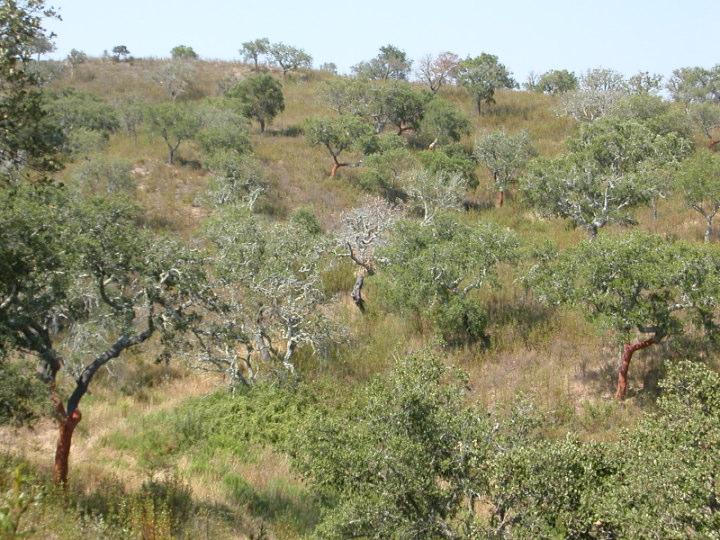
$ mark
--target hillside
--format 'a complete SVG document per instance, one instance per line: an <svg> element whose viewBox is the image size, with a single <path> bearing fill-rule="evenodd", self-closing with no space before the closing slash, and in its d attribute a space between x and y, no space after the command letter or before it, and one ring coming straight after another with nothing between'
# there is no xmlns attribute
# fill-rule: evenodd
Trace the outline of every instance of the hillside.
<svg viewBox="0 0 720 540"><path fill-rule="evenodd" d="M366 311L357 310L351 295L358 268L334 245L320 271L321 287L329 299L315 308L344 330L324 355L300 345L293 360L297 378L260 380L256 385L229 387L229 377L196 366L180 343L168 357L159 335L131 349L99 371L82 403L82 417L73 438L68 492L51 487L51 464L57 428L48 413L30 426L0 427L0 465L5 473L4 490L16 465L26 463L29 490L38 497L21 520L36 538L166 537L285 539L312 537L326 502L302 476L295 439L305 422L326 409L344 411L353 397L374 378L388 379L397 361L419 351L431 351L443 364L466 372L464 401L504 419L521 411L520 418L542 418L535 430L546 441L563 441L571 434L580 441L612 445L658 407L659 385L671 364L696 357L716 371L720 357L714 347L693 331L668 338L635 354L629 376L629 393L624 401L613 400L621 347L611 326L588 321L582 307L548 305L524 281L543 249L567 250L584 242L587 235L564 219L541 214L512 185L503 207L497 207L494 183L488 168L476 160L471 164L478 184L467 188L464 207L452 213L459 227L497 225L499 231L510 230L518 240L518 256L497 264L497 285L477 288L472 299L484 309L486 339L442 344L427 313L395 310L384 271L368 275L363 288ZM282 84L285 106L261 134L255 122L248 122L249 143L267 184L252 211L271 227L296 223L298 214L313 216L330 243L341 226L343 213L362 205L372 193L363 182L367 157L353 148L342 155L362 165L341 168L335 177L328 176L332 160L322 145L310 145L304 131L312 117L338 117L327 102L326 85L342 78L318 70L286 75L271 70L272 77ZM132 199L141 212L138 228L214 253L207 231L227 225L228 215L208 197L215 176L206 165L206 154L197 139L181 142L174 164L168 164L165 143L143 123L135 135L119 127L110 131L106 142L90 152L73 154L53 176L54 181L82 192L79 172L98 159L129 161L134 188ZM500 90L479 116L473 98L460 86L444 86L437 95L453 105L472 123L458 144L471 151L477 139L497 129L513 134L526 131L539 158L553 158L568 151L567 141L582 129L573 119L556 114L560 97L526 90ZM170 102L164 89L152 79L164 62L145 58L121 63L92 58L70 73L66 67L43 91L59 96L70 88L117 110L134 101L147 105ZM700 246L706 226L701 215L687 207L681 193L674 191L650 205L638 205L634 230ZM196 60L190 88L176 103L198 108L221 98L227 85L253 75L248 64ZM600 234L612 238L627 234L627 228L610 223ZM74 384L69 372L60 372L59 387L69 392ZM242 228L235 238L239 243L254 233ZM409 146L411 157L433 151ZM288 243L301 253L303 238L299 237Z"/></svg>

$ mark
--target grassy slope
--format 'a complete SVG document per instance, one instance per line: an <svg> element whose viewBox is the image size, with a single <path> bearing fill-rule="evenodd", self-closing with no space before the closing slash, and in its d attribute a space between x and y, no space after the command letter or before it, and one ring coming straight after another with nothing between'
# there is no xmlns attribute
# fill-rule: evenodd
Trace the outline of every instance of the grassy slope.
<svg viewBox="0 0 720 540"><path fill-rule="evenodd" d="M298 480L291 476L286 457L273 450L262 421L237 438L248 437L246 445L213 436L190 448L182 445L184 429L193 430L191 410L210 406L205 396L221 385L221 381L174 367L153 367L151 346L124 357L114 368L114 380L106 373L83 405L84 416L75 438L72 475L79 495L102 489L99 478L110 478L129 489L136 489L150 474L172 467L188 480L197 501L207 510L204 525L212 537L245 537L264 528L270 538L296 538L309 530L317 513ZM527 396L548 412L558 435L572 428L591 438L611 438L618 427L632 423L639 409L652 402L655 381L662 370L661 358L682 354L682 344L672 342L637 354L631 372L634 394L623 407L607 399L611 393L617 352L605 334L587 324L577 312L547 313L514 281L518 274L507 271L500 290L484 292L492 319L492 345L486 350L475 347L446 352L447 360L468 370L477 400L501 408L521 394ZM312 207L326 228L332 227L341 211L357 203L364 194L353 185L353 170L343 170L337 179L328 178L329 157L319 148L310 148L302 137L253 134L255 154L265 163L272 186L271 205L279 219L297 207ZM148 211L148 223L190 238L209 211L199 201L208 181L205 171L165 164L163 143L141 134L137 142L120 133L112 138L105 153L131 159L136 167L140 201ZM328 364L306 360L305 374L326 390L354 384L383 369L394 354L425 344L430 338L413 322L375 312L373 284L369 281L366 294L371 313L361 319L345 296L338 295L339 310L346 316L358 341ZM444 93L473 119L475 134L489 129L528 130L543 156L560 152L573 124L552 114L552 98L521 92L500 92L496 105L479 118L462 90L450 89ZM56 87L71 85L97 94L111 102L130 92L151 100L163 99L162 91L151 81L152 62L138 62L134 65L94 63L84 66L75 79L55 82ZM583 239L581 232L570 230L562 220L541 220L511 197L505 208L468 213L467 220L491 220L514 229L528 246L550 240L563 247ZM327 113L318 94L323 76L313 75L309 81L287 81L285 87L287 108L270 127L275 131L301 124L309 116ZM54 442L54 428L48 420L32 430L3 430L0 434L0 449L19 455L41 468L49 466ZM640 228L694 240L702 238L702 223L677 200L666 200L659 204L660 221L654 222L649 210L639 211ZM199 94L214 95L219 81L246 68L231 63L200 63L196 85ZM489 202L494 198L486 171L477 170L481 181L474 197ZM198 158L192 144L185 144L179 152L187 159ZM273 397L259 396L257 407L273 407ZM256 412L261 420L284 413L280 412ZM71 526L59 537L74 537ZM72 164L60 175L71 178Z"/></svg>

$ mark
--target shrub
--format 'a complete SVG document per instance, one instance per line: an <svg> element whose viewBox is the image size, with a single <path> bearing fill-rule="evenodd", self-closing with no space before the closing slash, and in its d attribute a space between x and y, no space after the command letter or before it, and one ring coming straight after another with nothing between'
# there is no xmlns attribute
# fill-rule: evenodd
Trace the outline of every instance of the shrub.
<svg viewBox="0 0 720 540"><path fill-rule="evenodd" d="M121 193L132 193L136 188L131 172L132 163L127 160L119 158L103 157L97 157L80 164L74 175L75 181L83 192L94 195L109 195Z"/></svg>

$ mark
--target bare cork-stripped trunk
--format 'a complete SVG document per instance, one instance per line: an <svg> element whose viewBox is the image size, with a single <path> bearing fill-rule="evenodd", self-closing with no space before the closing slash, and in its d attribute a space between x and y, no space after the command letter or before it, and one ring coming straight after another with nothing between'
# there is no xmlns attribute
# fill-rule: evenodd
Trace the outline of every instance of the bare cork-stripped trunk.
<svg viewBox="0 0 720 540"><path fill-rule="evenodd" d="M626 395L628 383L628 371L633 355L637 351L650 347L650 346L659 342L659 336L653 336L653 337L624 345L618 374L617 386L615 396L619 400L624 400Z"/></svg>

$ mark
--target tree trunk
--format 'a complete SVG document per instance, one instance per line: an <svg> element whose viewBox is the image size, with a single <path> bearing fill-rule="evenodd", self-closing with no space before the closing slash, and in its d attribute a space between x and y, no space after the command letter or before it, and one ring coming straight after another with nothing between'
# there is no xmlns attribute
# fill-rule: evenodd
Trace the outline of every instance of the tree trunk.
<svg viewBox="0 0 720 540"><path fill-rule="evenodd" d="M174 158L175 150L174 148L170 148L168 155L168 164L172 165L174 162Z"/></svg>
<svg viewBox="0 0 720 540"><path fill-rule="evenodd" d="M265 129L265 121L261 119L260 121L259 119L260 131L262 133L264 133Z"/></svg>
<svg viewBox="0 0 720 540"><path fill-rule="evenodd" d="M713 227L713 217L708 217L710 218L706 218L707 224L706 229L704 235L704 242L709 243L712 237Z"/></svg>
<svg viewBox="0 0 720 540"><path fill-rule="evenodd" d="M364 284L365 272L363 269L358 274L352 290L351 296L355 304L362 313L366 312L365 311L365 304L364 300L362 296L362 289Z"/></svg>
<svg viewBox="0 0 720 540"><path fill-rule="evenodd" d="M639 350L644 349L658 342L660 340L655 336L648 339L624 345L618 374L618 378L615 399L622 400L625 398L628 384L628 370L634 353Z"/></svg>
<svg viewBox="0 0 720 540"><path fill-rule="evenodd" d="M709 149L714 151L716 148L720 143L720 139L716 140L711 140L708 146Z"/></svg>
<svg viewBox="0 0 720 540"><path fill-rule="evenodd" d="M482 114L481 105L482 101L481 99L477 99L476 103L477 107L477 111L480 116Z"/></svg>
<svg viewBox="0 0 720 540"><path fill-rule="evenodd" d="M339 168L347 166L349 164L345 163L335 162L332 167L331 169L330 176L334 178L336 175Z"/></svg>
<svg viewBox="0 0 720 540"><path fill-rule="evenodd" d="M497 205L500 209L501 208L504 206L504 190L500 190L498 193L497 200Z"/></svg>
<svg viewBox="0 0 720 540"><path fill-rule="evenodd" d="M69 416L63 415L59 422L59 430L56 448L53 475L54 483L65 486L67 482L69 467L69 457L74 429L81 420L81 412L76 408Z"/></svg>

